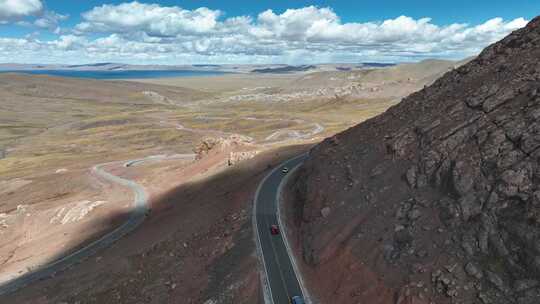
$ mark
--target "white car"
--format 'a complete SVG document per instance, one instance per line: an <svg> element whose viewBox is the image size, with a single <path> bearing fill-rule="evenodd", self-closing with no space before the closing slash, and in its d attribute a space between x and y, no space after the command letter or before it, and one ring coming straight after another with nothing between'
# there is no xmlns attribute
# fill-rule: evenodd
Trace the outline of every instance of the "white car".
<svg viewBox="0 0 540 304"><path fill-rule="evenodd" d="M288 173L289 171L290 170L286 167L285 166L282 170L282 173Z"/></svg>

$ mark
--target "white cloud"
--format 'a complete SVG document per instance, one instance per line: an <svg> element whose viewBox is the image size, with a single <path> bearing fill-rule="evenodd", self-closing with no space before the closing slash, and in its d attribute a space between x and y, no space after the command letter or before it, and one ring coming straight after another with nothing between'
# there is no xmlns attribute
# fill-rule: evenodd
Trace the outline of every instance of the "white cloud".
<svg viewBox="0 0 540 304"><path fill-rule="evenodd" d="M59 26L59 22L67 19L69 17L66 15L62 15L52 11L45 11L42 15L33 22L33 25L39 28L46 29L59 33L60 31Z"/></svg>
<svg viewBox="0 0 540 304"><path fill-rule="evenodd" d="M39 13L43 10L43 3L39 0L0 0L0 22L7 22L15 19L19 19L28 16L35 15Z"/></svg>
<svg viewBox="0 0 540 304"><path fill-rule="evenodd" d="M0 0L0 24L4 24L13 23L21 26L34 27L40 29L46 29L56 33L60 33L59 22L67 19L68 15L62 15L50 10L46 10L42 1L38 0Z"/></svg>
<svg viewBox="0 0 540 304"><path fill-rule="evenodd" d="M313 6L297 9L289 9L280 15L276 15L272 10L268 10L260 14L257 19L258 23L256 26L267 36L274 36L289 40L305 40L307 37L307 33L315 27L322 25L334 24L340 22L338 17L330 8L317 8Z"/></svg>
<svg viewBox="0 0 540 304"><path fill-rule="evenodd" d="M61 50L76 50L86 46L88 42L86 38L72 35L63 35L58 39L50 43L54 48Z"/></svg>
<svg viewBox="0 0 540 304"><path fill-rule="evenodd" d="M225 18L222 12L205 8L189 10L174 6L169 7L135 2L116 5L102 5L82 14L83 21L75 27L70 35L63 35L54 41L25 40L31 47L19 47L10 54L0 53L0 61L8 61L13 58L42 58L71 62L104 60L108 61L160 63L243 62L274 62L301 63L331 61L408 61L431 57L460 58L476 54L482 49L513 31L526 25L527 21L522 18L507 21L500 18L494 18L478 25L456 23L443 26L438 25L430 18L415 19L407 16L400 16L389 20L366 22L343 22L331 8L306 7L298 9L288 9L280 14L270 10L263 11L254 18L247 16L233 16ZM36 26L52 29L66 16L43 13L41 19L33 21Z"/></svg>
<svg viewBox="0 0 540 304"><path fill-rule="evenodd" d="M105 5L96 7L82 15L85 21L77 25L76 29L81 32L108 32L125 33L141 31L151 36L175 36L181 34L196 34L211 32L217 24L217 19L221 13L215 10L211 10L207 8L200 8L192 11L183 9L178 7L163 7L156 4L142 4L138 2L131 2L118 5Z"/></svg>

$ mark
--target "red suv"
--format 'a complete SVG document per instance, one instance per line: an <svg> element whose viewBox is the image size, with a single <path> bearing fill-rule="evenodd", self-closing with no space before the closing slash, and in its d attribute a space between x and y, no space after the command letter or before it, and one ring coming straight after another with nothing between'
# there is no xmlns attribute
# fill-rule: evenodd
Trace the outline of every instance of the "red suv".
<svg viewBox="0 0 540 304"><path fill-rule="evenodd" d="M277 225L271 225L270 230L272 235L278 235L279 233L279 229Z"/></svg>

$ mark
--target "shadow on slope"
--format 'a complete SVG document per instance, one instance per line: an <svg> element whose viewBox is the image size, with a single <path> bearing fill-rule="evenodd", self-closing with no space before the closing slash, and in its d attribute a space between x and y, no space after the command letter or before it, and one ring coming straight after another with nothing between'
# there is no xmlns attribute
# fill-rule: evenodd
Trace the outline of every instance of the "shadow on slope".
<svg viewBox="0 0 540 304"><path fill-rule="evenodd" d="M35 279L30 273L24 280L32 279L33 283L14 293L2 297L10 303L55 303L62 301L85 303L132 303L136 301L144 303L167 303L181 300L185 303L203 303L208 300L242 303L256 303L261 301L251 222L251 211L253 195L259 182L271 168L285 160L306 150L308 146L294 146L263 153L257 157L202 180L183 184L152 200L152 213L136 230L106 248L99 248L91 257L59 273ZM117 214L101 221L108 222L127 218L127 214ZM51 260L61 259L62 255Z"/></svg>

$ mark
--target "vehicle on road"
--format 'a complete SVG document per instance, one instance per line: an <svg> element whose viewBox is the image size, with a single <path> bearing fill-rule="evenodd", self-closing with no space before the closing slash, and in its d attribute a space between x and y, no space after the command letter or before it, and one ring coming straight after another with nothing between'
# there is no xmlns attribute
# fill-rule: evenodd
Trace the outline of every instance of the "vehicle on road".
<svg viewBox="0 0 540 304"><path fill-rule="evenodd" d="M288 167L284 167L282 170L282 173L288 173L289 171Z"/></svg>
<svg viewBox="0 0 540 304"><path fill-rule="evenodd" d="M270 230L272 235L278 235L279 233L279 227L276 225L271 225Z"/></svg>
<svg viewBox="0 0 540 304"><path fill-rule="evenodd" d="M290 303L293 304L305 304L305 302L301 296L294 296L290 299Z"/></svg>

